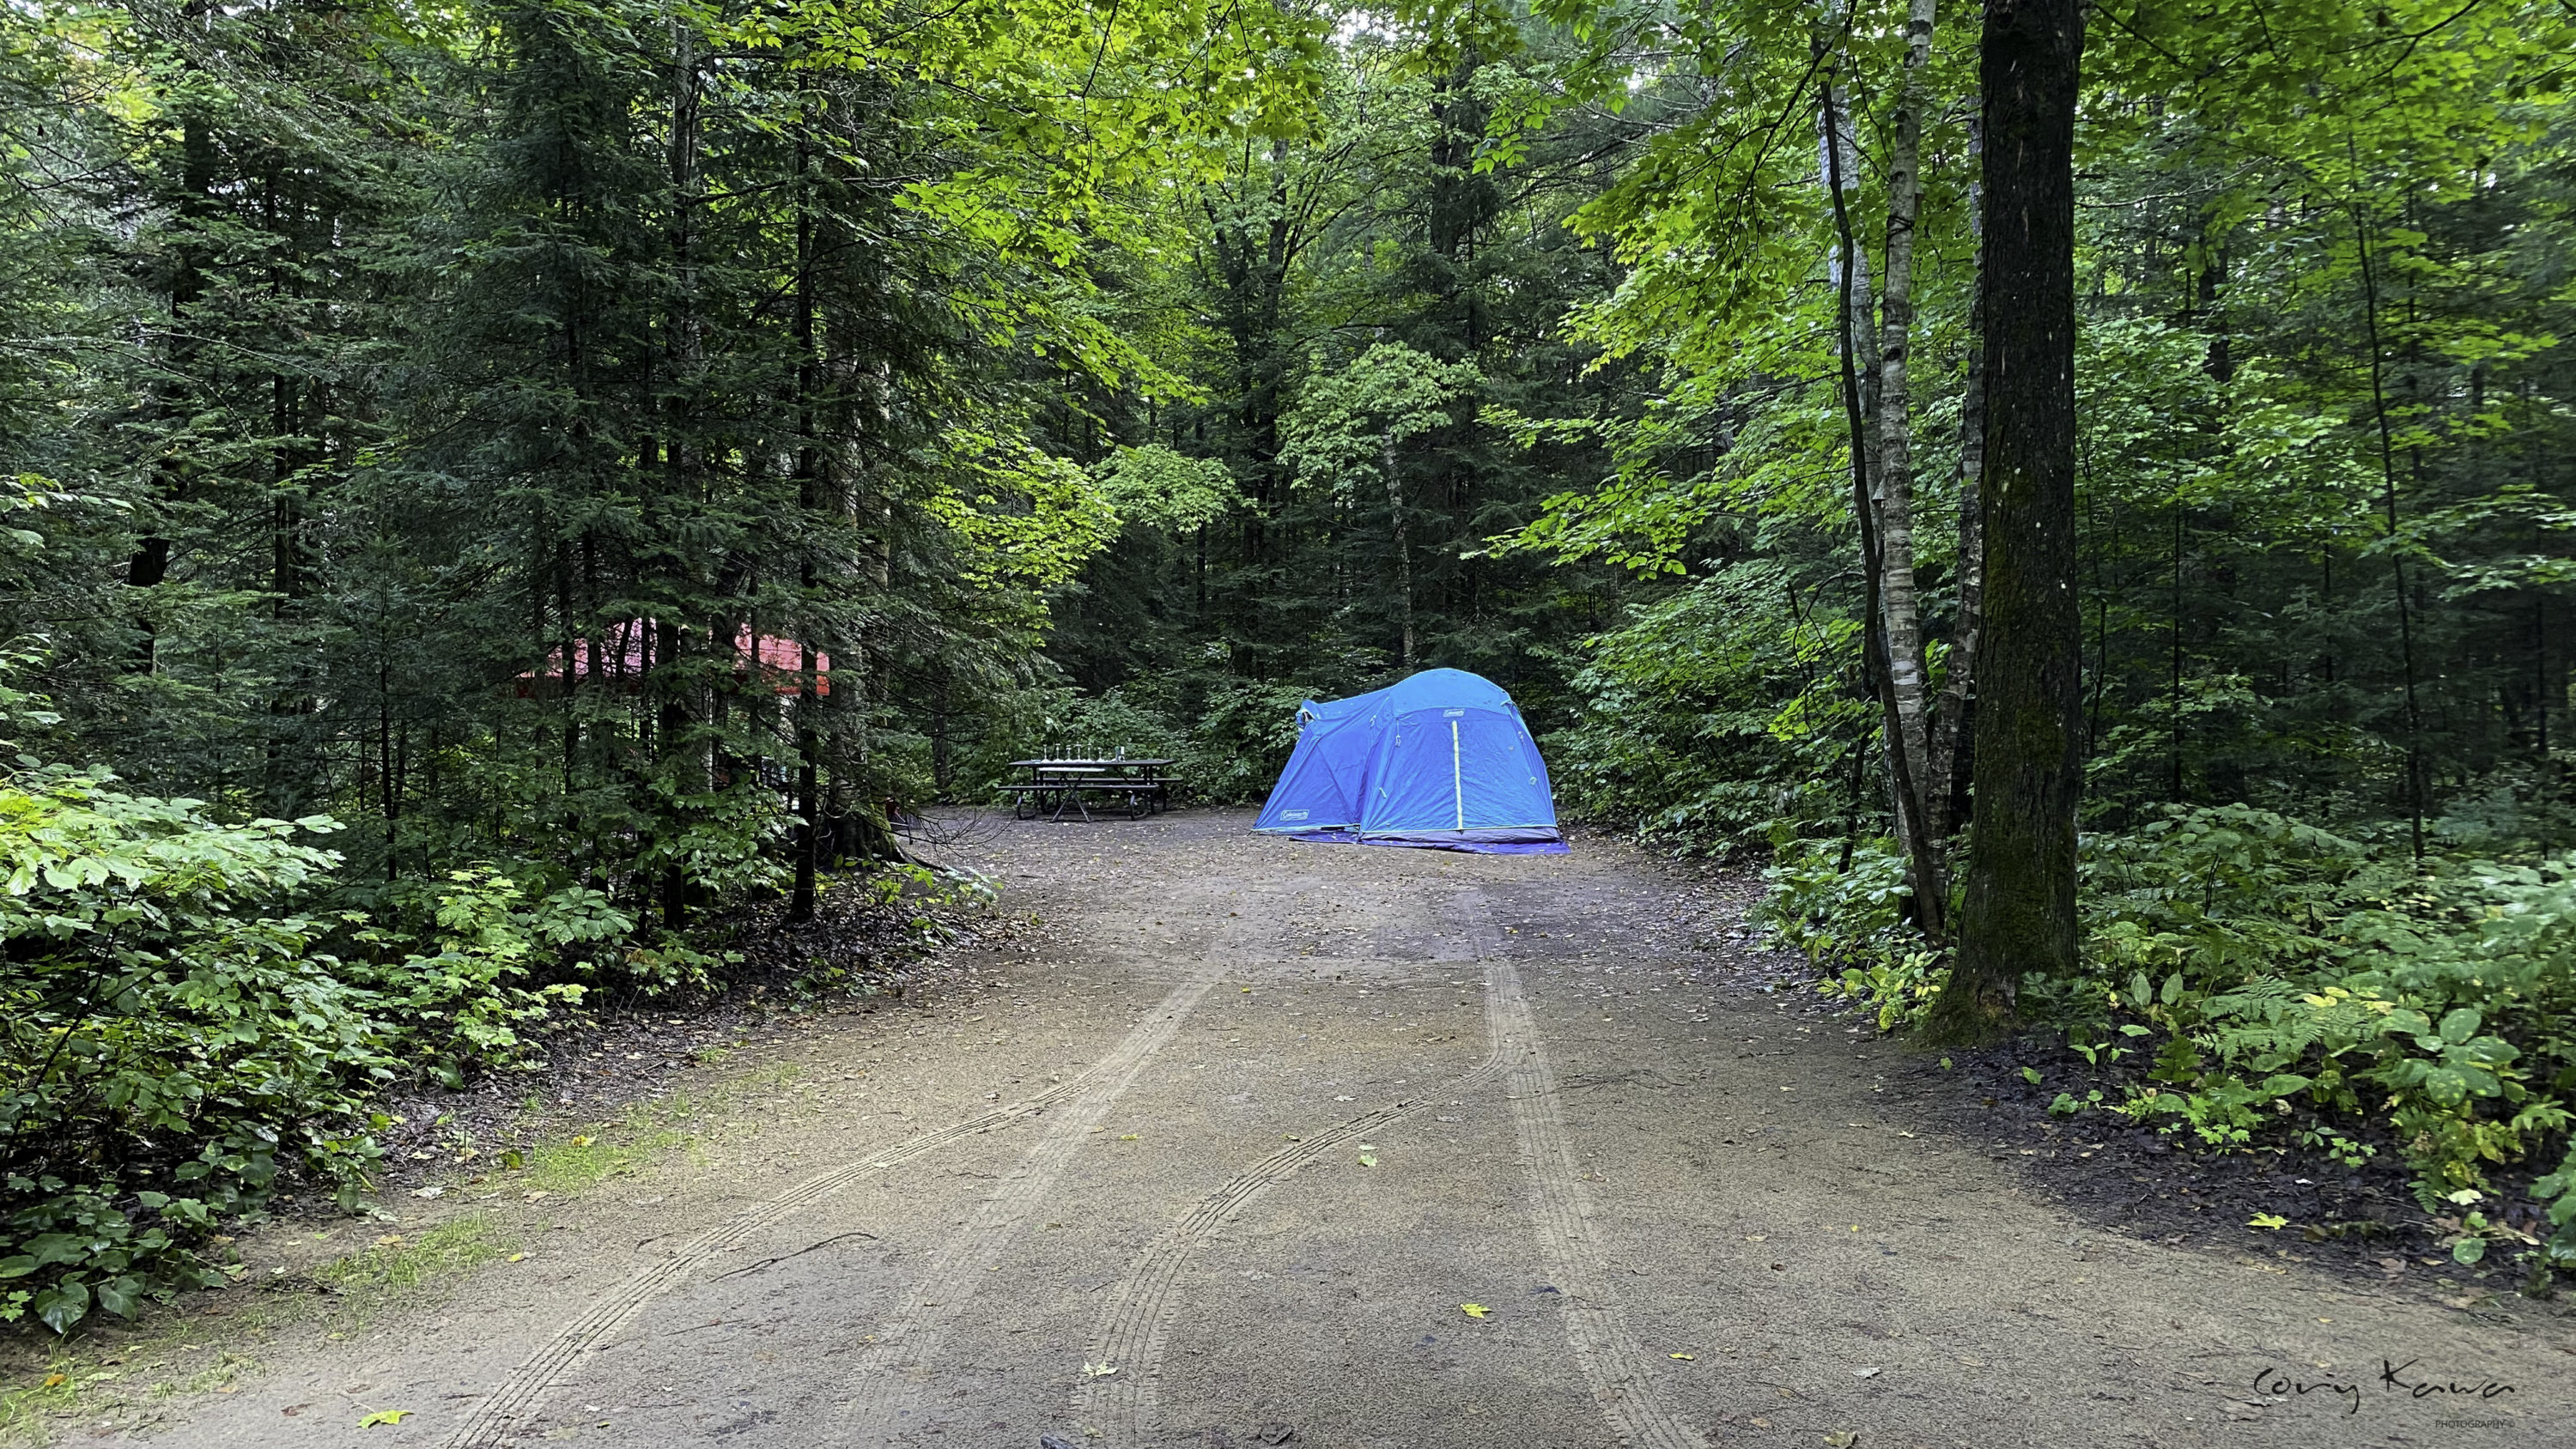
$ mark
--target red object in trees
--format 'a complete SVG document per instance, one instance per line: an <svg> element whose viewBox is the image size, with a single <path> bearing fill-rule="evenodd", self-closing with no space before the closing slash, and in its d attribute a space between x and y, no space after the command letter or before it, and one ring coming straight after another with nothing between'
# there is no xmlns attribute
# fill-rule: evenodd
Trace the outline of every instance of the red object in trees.
<svg viewBox="0 0 2576 1449"><path fill-rule="evenodd" d="M603 638L573 640L572 676L603 681L617 690L637 690L649 668L648 643L658 627L652 619L633 619L609 626ZM792 638L764 635L755 638L747 627L737 633L734 651L734 673L748 681L755 676L777 695L798 695L805 689L805 644ZM517 693L523 698L564 677L563 648L558 645L538 668L517 675ZM829 655L817 650L813 656L813 686L818 696L830 694Z"/></svg>

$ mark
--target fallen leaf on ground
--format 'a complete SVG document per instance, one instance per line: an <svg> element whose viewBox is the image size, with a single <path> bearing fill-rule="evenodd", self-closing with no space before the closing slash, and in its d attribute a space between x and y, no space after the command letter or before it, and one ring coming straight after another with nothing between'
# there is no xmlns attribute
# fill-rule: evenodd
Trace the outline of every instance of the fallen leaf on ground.
<svg viewBox="0 0 2576 1449"><path fill-rule="evenodd" d="M2247 1225L2251 1228L2267 1230L2277 1230L2287 1225L2289 1221L2285 1216L2269 1213L2257 1213L2250 1218Z"/></svg>
<svg viewBox="0 0 2576 1449"><path fill-rule="evenodd" d="M51 1389L69 1382L69 1375L57 1372L49 1375L44 1381L42 1387Z"/></svg>
<svg viewBox="0 0 2576 1449"><path fill-rule="evenodd" d="M576 1135L570 1139L569 1145L576 1148L582 1148L592 1145L596 1139L589 1135Z"/></svg>
<svg viewBox="0 0 2576 1449"><path fill-rule="evenodd" d="M1088 1377L1105 1377L1115 1374L1118 1370L1116 1366L1104 1363L1085 1363L1082 1368L1083 1374Z"/></svg>
<svg viewBox="0 0 2576 1449"><path fill-rule="evenodd" d="M1864 1379L1875 1376L1882 1371L1877 1367L1865 1367L1851 1371L1855 1377Z"/></svg>
<svg viewBox="0 0 2576 1449"><path fill-rule="evenodd" d="M1365 1167L1374 1168L1379 1161L1374 1154L1362 1154L1357 1159L1360 1165Z"/></svg>
<svg viewBox="0 0 2576 1449"><path fill-rule="evenodd" d="M1670 1354L1669 1357L1675 1360L1686 1361L1695 1361L1695 1355L1684 1353L1676 1352Z"/></svg>
<svg viewBox="0 0 2576 1449"><path fill-rule="evenodd" d="M434 1199L443 1195L446 1189L443 1185L432 1185L411 1190L411 1194L417 1198L428 1199Z"/></svg>
<svg viewBox="0 0 2576 1449"><path fill-rule="evenodd" d="M1475 1319L1484 1319L1490 1311L1485 1305L1470 1302L1461 1304L1460 1309L1465 1315Z"/></svg>
<svg viewBox="0 0 2576 1449"><path fill-rule="evenodd" d="M1859 1442L1857 1433L1852 1431L1829 1431L1824 1436L1827 1444L1834 1449L1850 1449Z"/></svg>
<svg viewBox="0 0 2576 1449"><path fill-rule="evenodd" d="M1118 1140L1125 1141L1129 1141L1140 1140L1141 1134L1121 1134Z"/></svg>
<svg viewBox="0 0 2576 1449"><path fill-rule="evenodd" d="M375 1411L360 1420L358 1427L362 1429L383 1426L398 1426L402 1420L415 1411L405 1409Z"/></svg>

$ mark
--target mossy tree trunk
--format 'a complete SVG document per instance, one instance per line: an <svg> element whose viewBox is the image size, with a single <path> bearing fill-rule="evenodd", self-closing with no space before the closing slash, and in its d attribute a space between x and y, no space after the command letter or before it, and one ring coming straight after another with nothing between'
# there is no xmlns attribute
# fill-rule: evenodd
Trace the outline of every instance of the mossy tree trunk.
<svg viewBox="0 0 2576 1449"><path fill-rule="evenodd" d="M1983 30L1985 267L1982 277L1987 435L1979 507L1985 524L1984 623L1974 725L1975 826L1953 977L1927 1025L1935 1039L1988 1040L2006 1029L2024 975L2071 971L2076 959L2076 814L2082 771L2080 640L2076 593L2072 142L2083 35L2081 0L1988 0Z"/></svg>

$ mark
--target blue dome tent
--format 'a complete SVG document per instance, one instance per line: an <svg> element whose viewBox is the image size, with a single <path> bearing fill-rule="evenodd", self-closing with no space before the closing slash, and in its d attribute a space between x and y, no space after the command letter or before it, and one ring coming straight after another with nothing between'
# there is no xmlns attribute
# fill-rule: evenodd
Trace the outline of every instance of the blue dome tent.
<svg viewBox="0 0 2576 1449"><path fill-rule="evenodd" d="M1256 824L1256 830L1309 841L1437 848L1484 853L1565 853L1545 765L1514 703L1502 688L1472 673L1443 668L1419 672L1386 689L1337 701L1303 704L1297 745Z"/></svg>

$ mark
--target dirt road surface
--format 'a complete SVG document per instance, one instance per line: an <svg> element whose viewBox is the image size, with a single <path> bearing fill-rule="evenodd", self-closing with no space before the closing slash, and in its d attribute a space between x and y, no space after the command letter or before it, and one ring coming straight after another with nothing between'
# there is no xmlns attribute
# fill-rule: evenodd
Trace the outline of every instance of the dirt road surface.
<svg viewBox="0 0 2576 1449"><path fill-rule="evenodd" d="M1673 877L1616 844L1519 859L1302 845L1251 836L1237 813L1089 825L999 824L973 852L1016 910L1048 919L1051 945L1002 945L974 964L987 989L821 1028L800 1047L810 1084L749 1139L669 1161L570 1204L505 1205L560 1225L527 1260L479 1269L439 1308L343 1342L280 1343L240 1391L184 1401L147 1439L196 1446L902 1446L1301 1446L1305 1449L1546 1449L1617 1445L2473 1446L2563 1444L2575 1405L2568 1322L2546 1307L2476 1314L2314 1273L2251 1235L2245 1251L2176 1248L2106 1233L2054 1207L1974 1138L1908 1108L1911 1061L1795 992L1761 992L1725 920L1681 921Z"/></svg>

